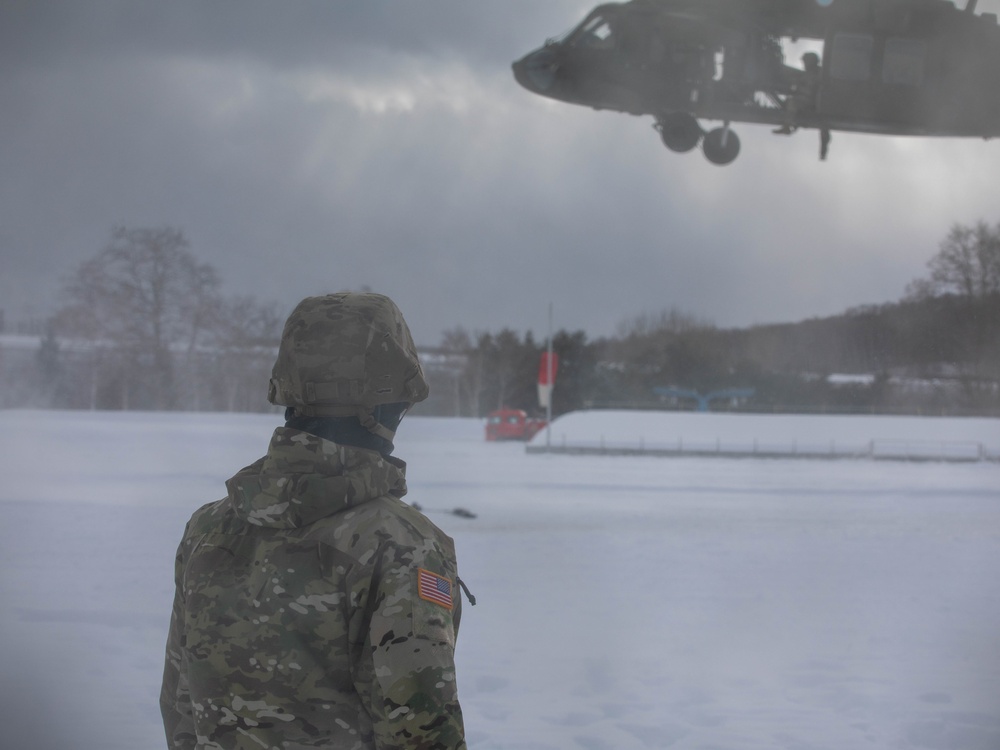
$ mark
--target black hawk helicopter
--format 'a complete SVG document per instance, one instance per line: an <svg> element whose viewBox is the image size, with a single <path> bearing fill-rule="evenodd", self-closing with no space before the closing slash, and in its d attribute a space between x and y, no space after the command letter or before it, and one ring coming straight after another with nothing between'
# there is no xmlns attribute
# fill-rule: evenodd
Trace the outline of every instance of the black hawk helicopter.
<svg viewBox="0 0 1000 750"><path fill-rule="evenodd" d="M1000 31L996 14L975 12L976 0L968 0L963 10L946 0L633 0L596 6L574 29L513 63L514 77L529 91L561 101L655 118L654 126L668 149L686 153L701 143L705 156L715 164L729 164L739 155L740 141L729 125L734 122L769 124L781 135L805 128L820 131L820 157L825 159L832 130L894 135L994 137L1000 135ZM788 64L785 49L806 47L801 66ZM697 120L722 121L722 125L706 132Z"/></svg>

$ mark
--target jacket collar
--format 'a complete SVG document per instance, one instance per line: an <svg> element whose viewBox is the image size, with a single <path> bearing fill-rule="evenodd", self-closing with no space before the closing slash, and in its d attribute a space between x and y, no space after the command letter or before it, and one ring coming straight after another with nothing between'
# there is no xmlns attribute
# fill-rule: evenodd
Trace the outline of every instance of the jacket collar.
<svg viewBox="0 0 1000 750"><path fill-rule="evenodd" d="M339 444L296 429L281 426L274 431L266 456L240 471L227 482L230 502L236 514L252 525L286 529L300 527L384 495L403 496L406 492L404 462L372 451Z"/></svg>

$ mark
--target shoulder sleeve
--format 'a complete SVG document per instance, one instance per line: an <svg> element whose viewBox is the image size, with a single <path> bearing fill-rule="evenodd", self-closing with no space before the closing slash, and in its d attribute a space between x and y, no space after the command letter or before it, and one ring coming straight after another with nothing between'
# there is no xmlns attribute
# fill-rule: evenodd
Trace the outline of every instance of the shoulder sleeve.
<svg viewBox="0 0 1000 750"><path fill-rule="evenodd" d="M465 750L463 719L457 693L454 654L459 603L456 565L452 541L442 534L438 537L417 542L415 546L389 540L381 545L374 569L365 618L368 669L360 670L358 674L366 674L371 684L357 686L359 694L368 696L377 745L380 750L412 749Z"/></svg>

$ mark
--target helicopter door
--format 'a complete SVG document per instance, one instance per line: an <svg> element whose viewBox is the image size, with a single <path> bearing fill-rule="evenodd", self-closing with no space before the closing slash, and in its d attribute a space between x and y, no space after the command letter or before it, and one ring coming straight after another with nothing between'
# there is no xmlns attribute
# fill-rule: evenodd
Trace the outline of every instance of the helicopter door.
<svg viewBox="0 0 1000 750"><path fill-rule="evenodd" d="M842 127L889 132L907 132L919 128L922 117L927 110L924 104L927 93L925 70L927 62L927 43L923 40L855 32L835 34L825 45L823 84L818 103L818 112L833 123Z"/></svg>
<svg viewBox="0 0 1000 750"><path fill-rule="evenodd" d="M920 129L929 109L924 103L930 89L926 86L927 44L925 40L899 37L887 37L884 42L881 66L880 84L883 91L883 113L886 119L895 120L909 128Z"/></svg>

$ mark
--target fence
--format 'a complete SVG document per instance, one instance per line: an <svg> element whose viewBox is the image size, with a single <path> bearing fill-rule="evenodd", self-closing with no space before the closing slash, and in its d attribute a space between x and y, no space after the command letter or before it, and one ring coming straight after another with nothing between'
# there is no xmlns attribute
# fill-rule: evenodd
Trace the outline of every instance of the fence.
<svg viewBox="0 0 1000 750"><path fill-rule="evenodd" d="M981 417L1000 418L1000 408L987 405L972 407L953 403L934 405L917 403L893 405L885 404L874 406L852 406L840 404L774 404L766 405L751 403L730 404L725 403L713 403L711 411L715 413L845 415L921 416L930 417ZM695 404L666 404L661 401L644 401L640 400L610 401L588 401L581 408L591 410L625 410L679 412L695 412Z"/></svg>
<svg viewBox="0 0 1000 750"><path fill-rule="evenodd" d="M1000 450L974 441L893 440L871 440L862 444L831 441L826 443L810 442L724 441L718 438L715 442L677 440L671 443L638 441L606 441L603 437L596 441L578 440L568 443L564 435L561 441L553 441L551 445L540 443L527 445L526 452L535 453L680 457L780 458L829 459L857 459L911 461L975 462L987 461L1000 462Z"/></svg>

